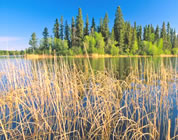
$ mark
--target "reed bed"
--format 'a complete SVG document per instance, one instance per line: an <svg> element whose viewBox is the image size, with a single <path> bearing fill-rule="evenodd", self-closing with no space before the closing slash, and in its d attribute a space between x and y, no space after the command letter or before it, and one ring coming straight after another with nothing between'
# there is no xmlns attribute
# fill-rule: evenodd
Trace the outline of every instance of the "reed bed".
<svg viewBox="0 0 178 140"><path fill-rule="evenodd" d="M91 67L87 71L83 72L74 64L70 65L62 60L57 60L55 57L50 62L44 59L43 61L30 61L28 63L17 60L15 62L3 63L0 66L0 139L62 139L66 140L79 139L102 139L106 140L111 139L135 140L150 139L174 139L178 138L177 122L173 127L172 123L177 120L177 116L170 121L171 111L175 106L177 98L177 81L178 75L176 69L171 66L166 69L162 63L160 69L156 69L154 65L145 61L145 65L138 69L138 66L132 70L125 80L120 79L111 71L93 71ZM171 127L175 128L172 136L170 135ZM57 62L60 61L60 66Z"/></svg>

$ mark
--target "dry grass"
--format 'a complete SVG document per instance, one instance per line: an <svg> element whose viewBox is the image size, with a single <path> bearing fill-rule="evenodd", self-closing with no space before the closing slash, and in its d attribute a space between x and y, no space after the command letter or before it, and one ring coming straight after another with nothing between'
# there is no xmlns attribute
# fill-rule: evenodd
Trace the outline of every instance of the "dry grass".
<svg viewBox="0 0 178 140"><path fill-rule="evenodd" d="M135 57L139 58L146 57L144 58L149 57L153 57L149 55L122 55L114 56L107 54L102 55L96 54L91 54L89 55L80 55L72 56L68 56L66 57L78 58L89 58L87 57L94 58L120 58ZM23 56L27 59L41 59L52 58L57 57L54 55L44 55L46 54L42 55L31 54L27 54ZM157 56L153 56L156 57L178 57L178 55L155 55ZM56 56L58 57L64 57L66 56Z"/></svg>
<svg viewBox="0 0 178 140"><path fill-rule="evenodd" d="M1 90L0 93L0 139L66 139L124 139L122 140L133 139L139 140L146 139L159 139L160 137L161 121L168 121L169 111L172 105L171 101L167 100L169 95L173 89L173 84L176 84L176 80L178 76L176 71L173 67L165 68L162 63L161 69L156 70L152 64L145 62L144 73L140 72L142 68L132 70L129 76L124 80L117 79L115 74L111 72L98 72L94 73L91 68L88 72L81 72L74 63L71 67L61 60L60 66L57 61L54 57L54 62L40 61L33 61L30 63L22 63L17 61L14 63L1 64L0 81ZM161 116L160 110L164 110L165 114L162 120ZM174 138L177 137L175 132Z"/></svg>

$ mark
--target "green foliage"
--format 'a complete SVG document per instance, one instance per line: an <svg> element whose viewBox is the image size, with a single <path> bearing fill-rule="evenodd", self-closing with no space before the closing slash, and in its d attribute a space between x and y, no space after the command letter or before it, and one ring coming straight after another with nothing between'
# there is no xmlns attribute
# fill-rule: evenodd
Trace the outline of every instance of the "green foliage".
<svg viewBox="0 0 178 140"><path fill-rule="evenodd" d="M164 21L162 27L160 30L158 24L155 30L152 24L145 26L142 34L142 26L137 26L135 21L133 26L128 22L124 22L122 12L120 7L117 7L114 23L114 26L111 33L108 25L109 21L108 14L105 14L104 19L100 18L100 22L96 30L96 24L94 18L92 18L91 28L90 26L88 14L85 23L85 28L83 28L82 10L79 7L77 17L72 19L71 25L68 25L67 20L65 23L65 29L63 23L63 18L61 15L60 24L57 18L55 21L54 28L53 27L54 38L49 37L48 29L44 27L43 37L38 44L35 32L32 34L29 42L30 46L26 51L28 53L41 54L45 53L46 54L51 54L55 50L57 55L79 55L84 53L86 47L87 52L90 54L94 53L103 55L104 53L114 55L124 54L135 55L137 54L146 55L175 54L177 54L178 42L178 38L175 29L171 28L169 21L166 25ZM2 54L7 52L1 52Z"/></svg>
<svg viewBox="0 0 178 140"><path fill-rule="evenodd" d="M119 48L114 44L111 45L110 53L111 55L116 56L119 54Z"/></svg>
<svg viewBox="0 0 178 140"><path fill-rule="evenodd" d="M48 37L49 37L48 29L49 28L45 27L43 33L43 40L41 48L44 49L48 49L49 45Z"/></svg>
<svg viewBox="0 0 178 140"><path fill-rule="evenodd" d="M53 30L54 36L55 38L59 38L59 22L57 18L55 21L55 22Z"/></svg>
<svg viewBox="0 0 178 140"><path fill-rule="evenodd" d="M94 35L86 36L84 40L84 46L88 52L89 54L96 53L100 54L104 54L104 50L105 44L104 39L101 34L102 33L99 33L95 32Z"/></svg>
<svg viewBox="0 0 178 140"><path fill-rule="evenodd" d="M66 20L65 27L65 35L64 39L68 41L68 46L71 47L70 44L70 28Z"/></svg>
<svg viewBox="0 0 178 140"><path fill-rule="evenodd" d="M124 41L124 21L122 13L120 6L117 8L117 10L115 15L114 28L115 39L118 43L118 45L120 49L120 52L123 53Z"/></svg>
<svg viewBox="0 0 178 140"><path fill-rule="evenodd" d="M75 46L71 48L73 49L69 50L71 51L69 52L74 54L72 55L76 54L74 55L79 55L83 54L83 52L81 48L82 47Z"/></svg>
<svg viewBox="0 0 178 140"><path fill-rule="evenodd" d="M92 35L95 31L96 33L96 24L94 18L92 18L91 33Z"/></svg>
<svg viewBox="0 0 178 140"><path fill-rule="evenodd" d="M58 55L67 55L68 53L68 44L67 40L63 40L56 38L54 38L52 45L54 46L52 47L54 51L55 50L57 54Z"/></svg>
<svg viewBox="0 0 178 140"><path fill-rule="evenodd" d="M72 18L71 31L71 47L75 46L76 44L76 33L75 20L73 16Z"/></svg>
<svg viewBox="0 0 178 140"><path fill-rule="evenodd" d="M98 33L96 31L94 37L96 41L96 47L98 51L98 54L104 54L104 50L105 44L103 36L102 37L101 33Z"/></svg>
<svg viewBox="0 0 178 140"><path fill-rule="evenodd" d="M103 22L102 27L102 31L101 31L103 38L104 36L104 40L107 44L109 37L109 27L108 23L109 23L108 15L106 12Z"/></svg>
<svg viewBox="0 0 178 140"><path fill-rule="evenodd" d="M133 47L131 49L131 54L137 54L138 48L138 43L136 39L133 44Z"/></svg>
<svg viewBox="0 0 178 140"><path fill-rule="evenodd" d="M172 50L173 54L178 55L178 48L173 48Z"/></svg>
<svg viewBox="0 0 178 140"><path fill-rule="evenodd" d="M86 21L84 31L84 36L89 35L89 21L88 16L87 14Z"/></svg>
<svg viewBox="0 0 178 140"><path fill-rule="evenodd" d="M76 21L76 38L77 44L75 44L79 47L82 47L83 42L82 44L83 36L83 25L82 12L81 8L79 8L78 13L78 15Z"/></svg>
<svg viewBox="0 0 178 140"><path fill-rule="evenodd" d="M60 23L60 34L59 35L61 40L65 39L64 38L64 29L63 20L63 16L61 16Z"/></svg>

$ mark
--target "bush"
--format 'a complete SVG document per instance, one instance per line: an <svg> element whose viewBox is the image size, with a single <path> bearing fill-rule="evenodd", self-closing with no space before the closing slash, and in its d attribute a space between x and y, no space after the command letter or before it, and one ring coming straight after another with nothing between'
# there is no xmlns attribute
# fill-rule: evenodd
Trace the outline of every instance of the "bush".
<svg viewBox="0 0 178 140"><path fill-rule="evenodd" d="M172 52L174 55L178 55L178 48L174 48L173 47Z"/></svg>
<svg viewBox="0 0 178 140"><path fill-rule="evenodd" d="M119 48L117 47L113 44L111 47L111 50L110 51L111 55L115 56L119 54Z"/></svg>

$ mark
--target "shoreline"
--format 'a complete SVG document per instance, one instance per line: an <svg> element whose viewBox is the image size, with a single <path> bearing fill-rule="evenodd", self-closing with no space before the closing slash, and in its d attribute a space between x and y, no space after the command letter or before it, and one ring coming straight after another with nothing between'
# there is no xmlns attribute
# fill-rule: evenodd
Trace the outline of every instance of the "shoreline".
<svg viewBox="0 0 178 140"><path fill-rule="evenodd" d="M94 54L90 55L82 55L68 56L64 56L48 55L44 55L32 54L31 54L24 55L24 58L29 59L39 59L52 58L56 58L54 57L61 58L67 57L74 58L124 58L131 57L129 58L134 57L140 58L143 57L147 58L145 57L178 57L178 55L152 55L154 56L148 55L122 55L114 56L105 54L107 55L103 55Z"/></svg>

